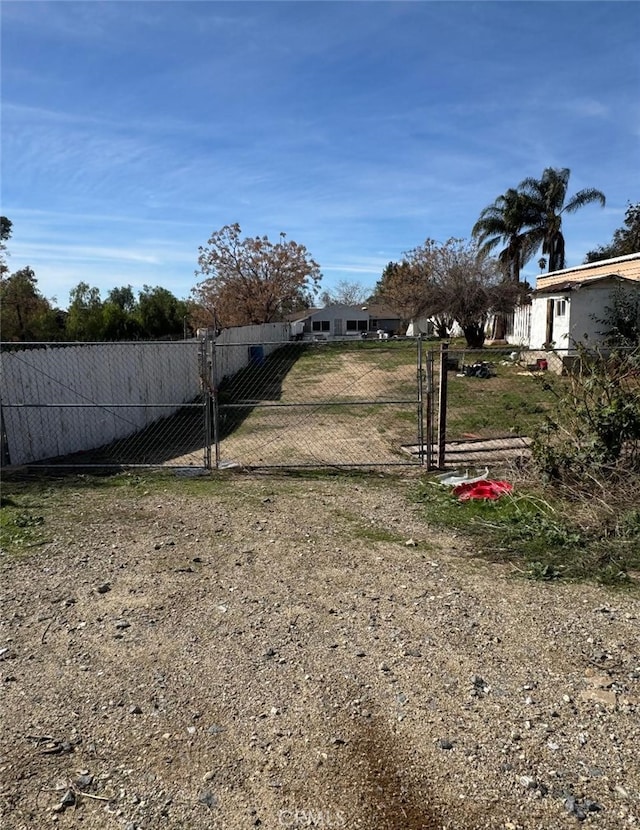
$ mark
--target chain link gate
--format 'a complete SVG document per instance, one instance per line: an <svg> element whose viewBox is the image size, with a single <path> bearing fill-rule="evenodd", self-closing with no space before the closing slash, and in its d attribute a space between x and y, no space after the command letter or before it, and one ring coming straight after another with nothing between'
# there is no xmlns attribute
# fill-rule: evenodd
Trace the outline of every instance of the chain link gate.
<svg viewBox="0 0 640 830"><path fill-rule="evenodd" d="M418 339L307 342L303 341L234 343L206 339L168 342L3 344L0 360L3 381L0 408L2 427L2 466L95 467L165 467L217 469L235 465L246 467L281 467L431 465L433 437L433 358Z"/></svg>
<svg viewBox="0 0 640 830"><path fill-rule="evenodd" d="M384 341L295 341L254 344L217 344L213 338L206 341L212 403L207 409L212 440L211 466L217 469L233 466L254 467L339 467L421 465L425 462L425 434L431 430L426 426L425 383L422 340L412 338ZM247 360L248 364L237 371L227 371L238 360Z"/></svg>

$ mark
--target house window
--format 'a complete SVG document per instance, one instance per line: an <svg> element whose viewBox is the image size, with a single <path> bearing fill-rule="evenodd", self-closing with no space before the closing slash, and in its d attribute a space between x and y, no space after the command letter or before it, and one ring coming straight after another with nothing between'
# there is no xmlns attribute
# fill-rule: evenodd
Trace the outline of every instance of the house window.
<svg viewBox="0 0 640 830"><path fill-rule="evenodd" d="M330 332L330 321L326 320L320 321L312 321L312 331L317 332L323 331L324 332Z"/></svg>
<svg viewBox="0 0 640 830"><path fill-rule="evenodd" d="M347 332L352 331L360 331L360 332L368 330L368 320L346 320L346 328Z"/></svg>
<svg viewBox="0 0 640 830"><path fill-rule="evenodd" d="M555 300L555 317L564 317L566 314L566 300Z"/></svg>

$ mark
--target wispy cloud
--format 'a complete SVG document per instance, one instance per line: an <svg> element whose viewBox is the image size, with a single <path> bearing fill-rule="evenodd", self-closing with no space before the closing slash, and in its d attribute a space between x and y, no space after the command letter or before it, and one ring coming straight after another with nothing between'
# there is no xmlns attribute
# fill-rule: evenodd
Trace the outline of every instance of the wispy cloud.
<svg viewBox="0 0 640 830"><path fill-rule="evenodd" d="M481 209L525 177L539 175L547 165L572 168L571 192L589 185L606 191L608 210L586 208L567 222L569 255L580 258L588 248L607 241L640 189L637 142L640 107L632 79L640 70L636 37L640 14L635 3L565 3L398 3L382 1L354 3L91 3L7 3L3 8L3 211L14 220L11 266L31 262L46 294L50 286L70 288L81 279L108 289L115 284L164 284L184 297L193 283L198 247L220 226L238 220L247 235L281 232L306 245L322 267L328 282L355 274L374 283L387 262L430 237L467 236Z"/></svg>

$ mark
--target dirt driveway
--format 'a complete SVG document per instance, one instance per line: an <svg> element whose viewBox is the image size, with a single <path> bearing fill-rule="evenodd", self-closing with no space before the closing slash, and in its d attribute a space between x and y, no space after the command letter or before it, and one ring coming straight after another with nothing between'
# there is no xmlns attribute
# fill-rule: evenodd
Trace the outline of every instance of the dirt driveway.
<svg viewBox="0 0 640 830"><path fill-rule="evenodd" d="M42 546L0 556L3 611L0 632L0 688L3 726L0 736L0 826L13 829L82 826L98 830L300 828L555 830L583 824L609 830L636 826L640 820L640 604L636 596L589 586L531 583L514 577L513 568L478 561L463 539L437 534L410 495L415 480L371 474L359 476L232 475L198 479L126 476L100 482L76 477L34 488L4 482L3 495L41 517Z"/></svg>
<svg viewBox="0 0 640 830"><path fill-rule="evenodd" d="M415 342L409 341L385 346L372 343L342 344L337 348L331 344L290 344L274 353L264 366L255 367L247 374L241 373L229 382L229 397L236 407L241 400L257 399L261 405L244 409L220 407L223 424L220 452L222 461L250 465L377 464L410 463L412 457L402 450L402 446L416 443L418 432L418 392L417 388ZM223 428L226 417L236 425L233 430Z"/></svg>

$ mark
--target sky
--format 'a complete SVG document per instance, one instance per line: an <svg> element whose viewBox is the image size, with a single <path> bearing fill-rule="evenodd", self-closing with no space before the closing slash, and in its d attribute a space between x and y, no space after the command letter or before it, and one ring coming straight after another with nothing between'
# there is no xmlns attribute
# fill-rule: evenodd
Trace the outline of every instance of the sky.
<svg viewBox="0 0 640 830"><path fill-rule="evenodd" d="M570 167L569 195L589 186L605 193L607 206L589 205L564 219L568 267L583 262L586 252L608 242L623 223L626 206L640 200L640 3L578 0L535 2L444 0L306 0L210 2L135 0L38 2L3 0L1 7L1 212L13 221L9 268L33 267L42 293L66 308L70 290L82 280L106 293L115 286L161 286L186 299L196 282L198 249L222 226L239 222L243 236L267 235L274 242L280 233L305 246L321 267L324 291L347 279L372 289L387 264L428 239L468 238L481 210L507 189L549 167ZM539 272L536 255L523 274L533 280Z"/></svg>

